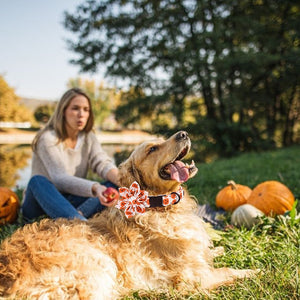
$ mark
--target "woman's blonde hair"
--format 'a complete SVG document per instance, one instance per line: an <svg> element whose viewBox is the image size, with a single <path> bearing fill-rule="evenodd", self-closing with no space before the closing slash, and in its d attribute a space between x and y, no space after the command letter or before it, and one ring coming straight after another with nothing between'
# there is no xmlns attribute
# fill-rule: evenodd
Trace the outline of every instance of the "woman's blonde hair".
<svg viewBox="0 0 300 300"><path fill-rule="evenodd" d="M32 147L33 151L35 151L39 140L45 131L50 130L54 130L58 138L58 143L64 141L68 137L65 124L65 119L64 114L66 109L70 103L73 98L79 95L86 97L89 103L90 108L90 112L88 120L86 125L83 131L87 133L93 129L94 123L94 117L92 109L91 100L85 92L78 88L72 88L64 93L57 105L53 114L44 128L39 131L35 137L32 143Z"/></svg>

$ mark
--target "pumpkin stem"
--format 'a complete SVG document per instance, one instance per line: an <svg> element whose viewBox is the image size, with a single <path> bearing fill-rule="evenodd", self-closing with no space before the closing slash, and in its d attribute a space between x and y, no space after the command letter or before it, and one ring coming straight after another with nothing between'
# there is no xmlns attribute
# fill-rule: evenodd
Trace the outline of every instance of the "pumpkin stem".
<svg viewBox="0 0 300 300"><path fill-rule="evenodd" d="M231 186L232 190L237 190L237 188L236 183L232 180L230 180L226 183Z"/></svg>

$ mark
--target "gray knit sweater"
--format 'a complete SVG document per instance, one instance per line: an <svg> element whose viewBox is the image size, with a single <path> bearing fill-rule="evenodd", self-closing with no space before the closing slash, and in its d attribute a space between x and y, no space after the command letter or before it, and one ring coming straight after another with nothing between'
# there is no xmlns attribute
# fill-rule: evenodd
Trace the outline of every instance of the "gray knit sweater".
<svg viewBox="0 0 300 300"><path fill-rule="evenodd" d="M65 148L64 143L57 143L57 137L54 131L46 131L41 137L38 143L37 150L33 153L32 164L32 175L42 175L46 177L57 187L60 192L67 193L80 196L89 197L93 196L92 191L92 185L96 182L85 179L89 168L103 179L106 179L106 175L109 170L116 167L111 158L105 153L96 137L94 133L91 132L87 134L83 133L79 136L75 149Z"/></svg>

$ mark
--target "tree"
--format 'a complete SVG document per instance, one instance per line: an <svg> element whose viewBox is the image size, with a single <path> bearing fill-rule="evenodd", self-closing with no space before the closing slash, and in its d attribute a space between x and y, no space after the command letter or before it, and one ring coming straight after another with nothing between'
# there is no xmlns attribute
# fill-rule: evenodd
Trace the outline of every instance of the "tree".
<svg viewBox="0 0 300 300"><path fill-rule="evenodd" d="M164 114L171 115L169 124L157 122L154 127L157 131L175 130L184 127L200 141L213 146L214 150L223 155L231 155L238 151L257 149L278 145L287 145L297 142L295 134L299 118L300 42L300 1L256 0L231 1L221 0L128 1L107 0L105 1L87 1L78 6L74 14L65 13L65 27L78 37L69 43L69 48L79 56L71 62L79 65L82 71L96 71L99 65L105 65L108 76L130 81L131 86L138 91L143 91L127 101L128 115L143 118L155 112L156 116ZM196 109L207 112L187 124L184 116L190 113L195 115ZM189 106L188 102L191 99L204 99L196 105Z"/></svg>
<svg viewBox="0 0 300 300"><path fill-rule="evenodd" d="M8 121L19 122L32 121L33 119L32 113L24 106L19 104L19 100L20 98L15 94L14 89L9 86L5 80L3 76L0 75L0 121Z"/></svg>
<svg viewBox="0 0 300 300"><path fill-rule="evenodd" d="M41 105L36 108L34 112L34 116L36 120L37 121L43 123L47 123L50 118L54 112L56 104L56 103L52 104Z"/></svg>
<svg viewBox="0 0 300 300"><path fill-rule="evenodd" d="M21 146L4 145L0 145L0 166L1 164L0 173L0 186L10 188L15 186L16 182L19 178L18 171L28 165L28 160L31 156L31 151Z"/></svg>

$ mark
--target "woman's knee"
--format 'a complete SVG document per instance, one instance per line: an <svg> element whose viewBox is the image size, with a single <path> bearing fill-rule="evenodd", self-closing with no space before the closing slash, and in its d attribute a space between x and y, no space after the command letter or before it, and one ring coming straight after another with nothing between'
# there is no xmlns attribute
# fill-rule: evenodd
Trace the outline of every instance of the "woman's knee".
<svg viewBox="0 0 300 300"><path fill-rule="evenodd" d="M28 185L32 185L33 183L33 185L38 184L49 182L50 184L50 181L45 176L39 175L34 175L34 177L33 175L29 181Z"/></svg>

